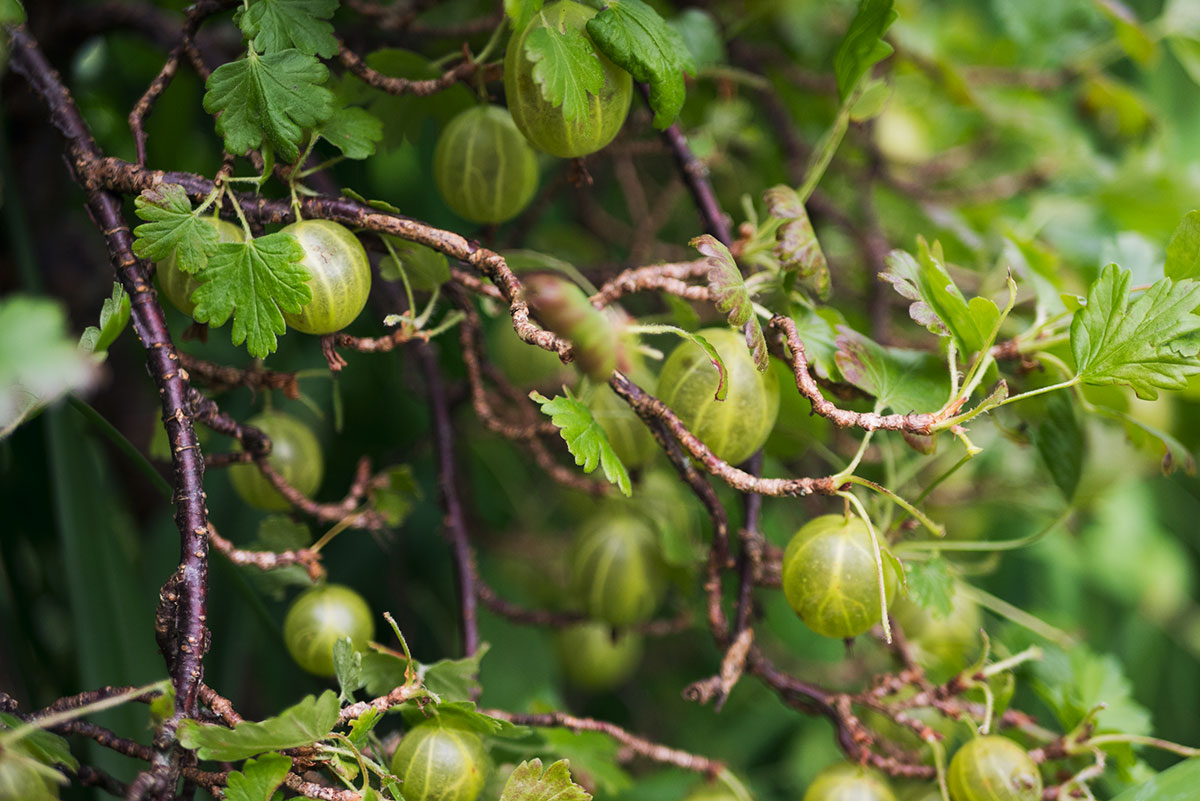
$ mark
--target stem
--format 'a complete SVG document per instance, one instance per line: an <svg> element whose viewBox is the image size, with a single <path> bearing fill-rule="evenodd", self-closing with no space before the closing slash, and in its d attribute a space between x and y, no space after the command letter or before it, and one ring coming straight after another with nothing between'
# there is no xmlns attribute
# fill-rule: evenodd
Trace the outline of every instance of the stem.
<svg viewBox="0 0 1200 801"><path fill-rule="evenodd" d="M1071 518L1075 509L1068 507L1057 517L1042 529L1028 536L1007 540L983 541L920 541L902 542L896 546L899 551L947 551L970 552L988 552L1014 550L1026 547L1039 541Z"/></svg>
<svg viewBox="0 0 1200 801"><path fill-rule="evenodd" d="M1064 631L1045 622L1033 615L971 584L961 583L959 588L968 598L996 614L1014 622L1063 648L1070 648L1076 644L1076 639Z"/></svg>
<svg viewBox="0 0 1200 801"><path fill-rule="evenodd" d="M1076 386L1081 380L1077 375L1070 379L1059 383L1035 389L1009 397L990 406L985 406L981 404L970 411L935 424L935 430L944 430L968 421L984 411L990 411L1018 401L1023 400L1062 389L1066 389Z"/></svg>
<svg viewBox="0 0 1200 801"><path fill-rule="evenodd" d="M117 428L90 405L72 394L67 397L67 404L79 413L133 463L148 479L154 488L167 499L171 499L173 492L171 485L164 479L146 458Z"/></svg>
<svg viewBox="0 0 1200 801"><path fill-rule="evenodd" d="M854 508L867 527L871 539L873 553L877 574L881 615L881 619L885 640L890 645L892 641L891 628L887 608L887 594L882 553L874 527L862 504L854 494L849 492L839 492L838 495L846 499Z"/></svg>
<svg viewBox="0 0 1200 801"><path fill-rule="evenodd" d="M75 708L40 717L9 730L0 733L0 745L8 747L39 730L47 730L63 723L118 706L138 697L151 693L162 694L169 687L169 680L163 680L144 686L130 689L122 693Z"/></svg>
<svg viewBox="0 0 1200 801"><path fill-rule="evenodd" d="M987 666L978 673L984 677L991 677L1012 669L1026 662L1039 660L1044 656L1041 648L1037 646L1031 646L1010 657Z"/></svg>
<svg viewBox="0 0 1200 801"><path fill-rule="evenodd" d="M1195 757L1200 756L1200 749L1179 744L1158 738L1148 736L1128 734L1103 734L1086 739L1086 745L1099 746L1111 743L1125 743L1153 747L1186 757Z"/></svg>
<svg viewBox="0 0 1200 801"><path fill-rule="evenodd" d="M863 93L864 82L860 81L842 104L833 125L820 141L810 160L805 172L805 181L797 193L801 203L806 203L828 167L842 140L848 127L851 110Z"/></svg>
<svg viewBox="0 0 1200 801"><path fill-rule="evenodd" d="M886 497L918 521L935 536L945 537L945 527L936 523L930 518L905 499L889 489L868 479L852 475L845 478L847 482L866 487Z"/></svg>

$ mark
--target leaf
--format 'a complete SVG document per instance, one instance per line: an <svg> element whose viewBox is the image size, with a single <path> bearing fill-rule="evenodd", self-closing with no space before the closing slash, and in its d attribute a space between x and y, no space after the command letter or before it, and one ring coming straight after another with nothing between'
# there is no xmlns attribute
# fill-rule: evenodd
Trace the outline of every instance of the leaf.
<svg viewBox="0 0 1200 801"><path fill-rule="evenodd" d="M337 723L340 709L337 694L328 689L320 697L308 696L279 715L260 722L241 722L231 729L221 725L200 723L192 719L184 720L179 726L179 741L184 747L196 751L201 760L238 761L264 752L310 746L329 735Z"/></svg>
<svg viewBox="0 0 1200 801"><path fill-rule="evenodd" d="M498 801L590 801L592 796L571 780L568 761L562 760L554 763L543 773L540 758L523 762L514 769Z"/></svg>
<svg viewBox="0 0 1200 801"><path fill-rule="evenodd" d="M415 290L432 291L451 279L451 275L447 258L444 254L424 245L399 238L391 235L382 234L390 254L382 258L379 263L380 276L386 280L393 281L401 280L401 272L408 279Z"/></svg>
<svg viewBox="0 0 1200 801"><path fill-rule="evenodd" d="M940 409L949 397L949 386L944 367L936 357L926 352L884 347L846 326L839 326L835 359L840 372L847 381L876 398L878 409L889 408L898 413L928 412Z"/></svg>
<svg viewBox="0 0 1200 801"><path fill-rule="evenodd" d="M768 211L771 216L784 221L775 232L776 244L773 253L785 272L793 271L809 284L819 298L827 298L830 291L830 276L827 262L804 206L794 189L783 184L767 190L765 199Z"/></svg>
<svg viewBox="0 0 1200 801"><path fill-rule="evenodd" d="M366 651L361 654L360 677L361 685L370 696L383 696L407 681L406 669L407 661L402 657L389 653Z"/></svg>
<svg viewBox="0 0 1200 801"><path fill-rule="evenodd" d="M360 160L365 159L375 154L377 143L383 139L383 123L374 115L364 109L352 106L340 109L327 121L316 130L318 136L338 148L346 158Z"/></svg>
<svg viewBox="0 0 1200 801"><path fill-rule="evenodd" d="M1114 25L1117 40L1127 55L1143 66L1149 65L1156 54L1155 42L1140 23L1133 11L1120 0L1094 0L1101 11Z"/></svg>
<svg viewBox="0 0 1200 801"><path fill-rule="evenodd" d="M216 228L193 209L185 190L177 184L163 183L144 191L134 199L136 216L147 222L135 227L133 249L137 256L156 262L163 262L173 258L181 271L192 275L202 269L216 250L219 240Z"/></svg>
<svg viewBox="0 0 1200 801"><path fill-rule="evenodd" d="M1180 762L1142 785L1127 790L1114 798L1113 801L1194 801L1197 786L1200 786L1200 758L1192 758Z"/></svg>
<svg viewBox="0 0 1200 801"><path fill-rule="evenodd" d="M418 665L418 671L427 689L441 697L445 701L467 701L476 696L481 687L478 680L481 660L487 653L490 646L484 642L471 656L455 660L443 659L430 665Z"/></svg>
<svg viewBox="0 0 1200 801"><path fill-rule="evenodd" d="M537 733L546 741L547 753L564 759L577 767L578 772L589 777L598 791L616 796L633 786L632 777L619 765L618 758L620 747L617 742L607 735L600 732L582 731L572 731L560 728L540 728Z"/></svg>
<svg viewBox="0 0 1200 801"><path fill-rule="evenodd" d="M1047 648L1043 659L1033 665L1033 688L1047 704L1065 730L1071 730L1090 712L1101 704L1106 705L1094 718L1097 732L1117 732L1136 735L1148 735L1152 728L1149 712L1132 697L1132 686L1119 661L1111 654L1097 654L1084 645L1076 645L1068 652L1055 648Z"/></svg>
<svg viewBox="0 0 1200 801"><path fill-rule="evenodd" d="M879 274L881 279L892 283L897 292L913 302L909 309L910 317L933 333L943 336L953 336L963 354L976 353L988 342L1000 319L999 309L991 299L976 297L968 303L946 270L940 244L936 241L931 248L922 237L918 237L918 259L903 250L893 250L884 261L889 272Z"/></svg>
<svg viewBox="0 0 1200 801"><path fill-rule="evenodd" d="M512 23L512 30L518 33L524 30L534 14L541 10L544 0L504 0L504 10L506 15Z"/></svg>
<svg viewBox="0 0 1200 801"><path fill-rule="evenodd" d="M292 768L292 758L276 753L267 753L256 759L247 759L241 770L229 772L225 796L226 801L270 801Z"/></svg>
<svg viewBox="0 0 1200 801"><path fill-rule="evenodd" d="M370 498L374 509L382 515L385 522L389 527L398 527L404 522L423 494L410 465L397 465L386 470L387 483L382 486L374 486L370 491Z"/></svg>
<svg viewBox="0 0 1200 801"><path fill-rule="evenodd" d="M730 325L742 329L746 337L747 345L759 371L764 373L769 366L769 358L764 337L749 294L737 265L726 246L710 235L704 234L691 240L689 244L705 256L709 267L708 277L710 295L717 309L726 315Z"/></svg>
<svg viewBox="0 0 1200 801"><path fill-rule="evenodd" d="M838 327L845 325L846 321L840 312L830 307L799 308L793 315L799 337L804 345L810 365L819 378L834 380L838 375L836 360Z"/></svg>
<svg viewBox="0 0 1200 801"><path fill-rule="evenodd" d="M860 0L857 12L839 46L834 59L834 67L840 98L843 103L851 94L859 81L868 70L893 52L893 48L881 39L899 15L893 8L893 0Z"/></svg>
<svg viewBox="0 0 1200 801"><path fill-rule="evenodd" d="M306 55L330 58L338 52L338 44L333 32L333 27L327 20L332 17L339 4L338 0L252 0L248 6L237 14L237 21L244 35L252 40L253 48L263 54L275 53L292 47Z"/></svg>
<svg viewBox="0 0 1200 801"><path fill-rule="evenodd" d="M202 105L209 114L219 114L216 124L217 133L223 136L226 151L237 156L268 143L288 162L297 159L304 128L310 128L330 118L334 111L332 93L321 85L328 78L328 69L314 57L292 49L261 55L250 49L244 58L221 65L208 78Z"/></svg>
<svg viewBox="0 0 1200 801"><path fill-rule="evenodd" d="M953 612L954 579L950 572L948 564L942 557L938 556L926 561L913 561L905 565L906 582L910 599L921 607L943 618L947 617Z"/></svg>
<svg viewBox="0 0 1200 801"><path fill-rule="evenodd" d="M1075 313L1070 330L1071 345L1078 377L1089 384L1129 384L1142 399L1156 399L1158 389L1180 390L1186 386L1186 377L1200 373L1200 361L1196 357L1200 344L1188 336L1200 330L1200 317L1192 312L1200 305L1200 283L1190 280L1175 282L1166 277L1154 284L1130 305L1129 300L1130 273L1110 263L1089 289L1087 305Z"/></svg>
<svg viewBox="0 0 1200 801"><path fill-rule="evenodd" d="M353 692L361 686L360 676L362 655L355 649L350 637L344 637L335 641L333 647L333 658L335 673L340 689L339 700L343 702L349 702L353 700Z"/></svg>
<svg viewBox="0 0 1200 801"><path fill-rule="evenodd" d="M375 707L369 707L359 717L352 720L350 731L346 737L360 750L366 745L368 735L383 718L383 712Z"/></svg>
<svg viewBox="0 0 1200 801"><path fill-rule="evenodd" d="M561 107L563 117L568 123L582 116L586 133L590 128L590 115L588 111L588 95L599 95L605 81L603 68L593 49L591 41L579 29L566 25L562 31L551 26L537 28L526 37L524 57L534 64L532 78L540 86L542 97L555 108Z"/></svg>
<svg viewBox="0 0 1200 801"><path fill-rule="evenodd" d="M79 346L85 353L104 354L125 328L129 320L131 310L129 296L119 283L114 282L112 295L103 302L98 327L90 326L86 328L80 340Z"/></svg>
<svg viewBox="0 0 1200 801"><path fill-rule="evenodd" d="M1033 433L1033 442L1054 483L1068 502L1073 498L1082 473L1084 440L1072 397L1067 393L1057 392L1046 397L1046 416L1037 426Z"/></svg>
<svg viewBox="0 0 1200 801"><path fill-rule="evenodd" d="M193 316L197 321L220 327L233 315L232 341L235 346L247 342L247 349L252 356L262 358L276 350L277 338L287 330L281 311L297 314L312 297L308 285L309 273L301 263L306 251L291 234L273 233L242 243L222 243L198 277L201 282L191 297L196 304Z"/></svg>
<svg viewBox="0 0 1200 801"><path fill-rule="evenodd" d="M1186 214L1172 236L1167 246L1164 270L1165 276L1174 280L1191 279L1200 279L1200 210L1193 210Z"/></svg>
<svg viewBox="0 0 1200 801"><path fill-rule="evenodd" d="M483 735L510 738L523 737L529 735L529 729L523 726L518 726L506 720L496 718L478 711L474 702L468 701L445 702L420 708L415 705L405 706L406 720L410 723L423 720L431 714L451 719L455 725L476 731Z"/></svg>
<svg viewBox="0 0 1200 801"><path fill-rule="evenodd" d="M530 397L541 406L542 413L548 415L557 427L577 465L582 465L585 473L592 473L598 464L602 467L607 481L617 484L624 496L631 497L632 490L628 473L624 465L614 451L603 428L593 417L589 408L575 398L568 392L567 396L557 396L552 400L536 392L530 393Z"/></svg>
<svg viewBox="0 0 1200 801"><path fill-rule="evenodd" d="M0 299L0 438L6 436L35 410L54 401L68 392L85 390L97 377L96 361L79 349L75 339L68 334L67 318L64 310L56 301L20 295L10 295Z"/></svg>
<svg viewBox="0 0 1200 801"><path fill-rule="evenodd" d="M655 113L654 126L663 131L677 118L683 106L686 94L684 73L695 77L696 68L691 55L679 34L668 26L655 10L641 0L607 0L605 7L587 23L587 30L597 48L613 62L630 73L636 81L650 84L649 103Z"/></svg>
<svg viewBox="0 0 1200 801"><path fill-rule="evenodd" d="M44 729L34 729L20 739L20 748L31 757L48 766L62 765L72 772L78 769L78 761L71 753L68 742L62 737ZM24 725L24 721L11 714L0 712L0 732L9 729L15 729Z"/></svg>
<svg viewBox="0 0 1200 801"><path fill-rule="evenodd" d="M712 15L703 9L693 7L682 10L678 15L667 21L668 25L680 36L691 55L698 70L724 63L727 57L724 38L717 22Z"/></svg>

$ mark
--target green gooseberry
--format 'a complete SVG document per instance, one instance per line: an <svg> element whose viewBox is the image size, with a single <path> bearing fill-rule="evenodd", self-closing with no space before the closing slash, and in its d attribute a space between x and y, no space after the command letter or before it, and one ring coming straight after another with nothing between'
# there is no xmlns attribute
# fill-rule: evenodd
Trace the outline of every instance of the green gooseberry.
<svg viewBox="0 0 1200 801"><path fill-rule="evenodd" d="M320 485L323 475L323 458L321 446L312 430L298 419L282 412L269 411L252 418L247 424L262 430L270 439L273 447L266 461L292 486L307 496L315 492ZM241 463L229 467L230 480L237 494L249 505L267 511L288 511L292 506L266 479L255 464Z"/></svg>

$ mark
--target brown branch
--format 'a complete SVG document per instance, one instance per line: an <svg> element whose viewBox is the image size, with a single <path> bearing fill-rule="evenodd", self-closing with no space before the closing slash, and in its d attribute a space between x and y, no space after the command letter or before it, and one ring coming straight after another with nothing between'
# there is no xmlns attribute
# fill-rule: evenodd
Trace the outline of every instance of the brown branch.
<svg viewBox="0 0 1200 801"><path fill-rule="evenodd" d="M362 81L373 87L392 95L403 95L428 96L444 90L461 81L469 80L479 74L486 83L498 79L502 74L503 67L502 63L481 64L472 60L467 60L452 68L436 79L414 80L385 75L369 67L361 57L343 44L339 42L338 58L347 69Z"/></svg>
<svg viewBox="0 0 1200 801"><path fill-rule="evenodd" d="M325 576L325 569L321 561L320 554L309 549L288 550L279 552L246 550L237 548L228 540L218 534L214 527L210 524L209 531L209 540L212 547L223 554L234 564L252 566L263 571L274 570L293 565L299 565L305 568L311 580L315 583Z"/></svg>
<svg viewBox="0 0 1200 801"><path fill-rule="evenodd" d="M590 299L595 308L602 308L629 294L645 291L660 290L689 300L708 301L710 297L707 285L695 285L687 283L687 279L706 277L710 269L707 259L699 259L691 262L658 264L626 270L604 284Z"/></svg>
<svg viewBox="0 0 1200 801"><path fill-rule="evenodd" d="M183 351L179 353L181 366L186 370L189 380L199 379L199 382L219 390L239 386L245 386L255 390L262 389L280 389L288 399L298 399L300 395L299 385L295 373L277 371L266 369L256 364L244 369L213 363Z"/></svg>

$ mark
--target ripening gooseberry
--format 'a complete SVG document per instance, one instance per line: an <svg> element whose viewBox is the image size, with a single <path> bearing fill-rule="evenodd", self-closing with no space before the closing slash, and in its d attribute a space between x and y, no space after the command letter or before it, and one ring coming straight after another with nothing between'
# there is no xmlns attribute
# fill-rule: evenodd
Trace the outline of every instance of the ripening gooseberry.
<svg viewBox="0 0 1200 801"><path fill-rule="evenodd" d="M632 674L641 658L643 645L641 636L630 630L614 634L612 627L604 623L589 621L568 626L558 632L555 641L556 651L566 679L571 684L584 690L601 691L620 685Z"/></svg>
<svg viewBox="0 0 1200 801"><path fill-rule="evenodd" d="M178 267L174 252L171 256L158 263L156 275L160 290L175 307L184 314L191 317L195 310L195 304L191 299L191 295L200 284L194 274L186 273ZM239 226L216 217L203 217L203 221L213 226L217 230L218 243L241 242L245 241L245 231Z"/></svg>
<svg viewBox="0 0 1200 801"><path fill-rule="evenodd" d="M305 495L312 495L320 486L323 474L323 457L320 444L311 429L295 417L278 411L268 411L253 418L246 423L261 430L270 438L272 447L266 461L293 487ZM266 479L255 464L241 463L229 467L230 480L237 494L250 506L267 511L287 511L292 506Z"/></svg>
<svg viewBox="0 0 1200 801"><path fill-rule="evenodd" d="M434 153L434 179L440 193L450 209L464 219L477 223L496 224L516 217L534 197L538 183L537 156L515 125L508 111L500 106L475 106L460 113L446 125L439 138Z"/></svg>
<svg viewBox="0 0 1200 801"><path fill-rule="evenodd" d="M478 733L438 717L422 722L407 733L393 755L391 762L392 771L401 781L401 790L406 801L475 801L483 789L489 769L489 761Z"/></svg>
<svg viewBox="0 0 1200 801"><path fill-rule="evenodd" d="M290 607L284 622L284 640L289 653L300 667L312 674L325 677L333 676L335 672L333 649L338 640L349 637L356 651L365 648L374 632L373 617L368 604L357 592L343 585L323 584L305 591L296 598Z"/></svg>
<svg viewBox="0 0 1200 801"><path fill-rule="evenodd" d="M978 737L960 748L951 761L947 777L949 794L954 801L1038 801L1042 798L1043 782L1037 766L1025 750L1012 740L997 734Z"/></svg>
<svg viewBox="0 0 1200 801"><path fill-rule="evenodd" d="M353 232L338 223L321 219L310 219L292 223L280 231L295 237L306 253L300 263L309 273L307 284L312 296L298 313L283 312L285 322L295 330L314 335L325 335L340 331L356 319L366 304L371 288L371 271L365 250Z"/></svg>
<svg viewBox="0 0 1200 801"><path fill-rule="evenodd" d="M816 776L803 797L803 801L896 801L895 796L883 776L876 771L848 763L838 763L824 769Z"/></svg>
<svg viewBox="0 0 1200 801"><path fill-rule="evenodd" d="M625 514L599 518L583 531L575 546L572 564L573 586L585 610L592 618L606 622L613 626L624 626L644 621L650 617L661 600L666 588L664 567L659 553L656 535L651 527L638 518Z"/></svg>

